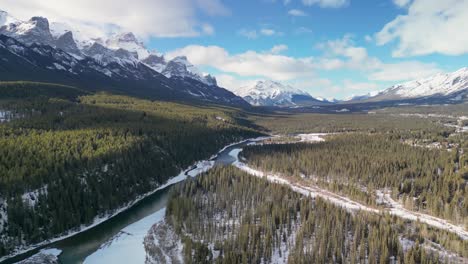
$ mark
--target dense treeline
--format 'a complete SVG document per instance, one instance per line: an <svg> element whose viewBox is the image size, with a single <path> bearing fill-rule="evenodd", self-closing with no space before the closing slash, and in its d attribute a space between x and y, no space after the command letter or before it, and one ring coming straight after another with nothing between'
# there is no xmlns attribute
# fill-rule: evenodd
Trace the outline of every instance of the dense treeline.
<svg viewBox="0 0 468 264"><path fill-rule="evenodd" d="M261 263L280 262L280 258L290 263L436 263L440 261L434 252L428 251L418 244L425 239L413 241L413 237L404 238L405 225L393 217L372 215L364 212L350 213L340 207L332 205L320 199L315 201L292 191L287 187L254 177L234 168L217 168L195 179L187 181L173 190L166 212L166 220L181 238L184 246L185 263ZM405 239L407 246L403 247L401 239Z"/></svg>
<svg viewBox="0 0 468 264"><path fill-rule="evenodd" d="M455 130L453 128L445 127L436 120L417 117L405 117L389 114L382 112L383 113L369 114L358 113L356 114L318 114L310 113L296 114L278 113L267 115L251 115L250 119L260 126L265 128L276 134L305 133L321 133L344 132L367 132L374 133L378 132L391 133L415 133L424 138L432 138L436 139L446 136Z"/></svg>
<svg viewBox="0 0 468 264"><path fill-rule="evenodd" d="M67 96L56 95L57 90L43 96L20 99L12 95L0 101L0 110L11 110L22 113L21 117L0 125L0 209L0 257L18 246L38 242L67 232L85 224L90 224L95 218L112 212L169 179L197 160L208 158L226 144L260 134L256 131L239 125L232 116L235 110L212 107L191 106L173 103L157 102L107 94L86 95L70 100L66 99L70 93L63 88ZM30 93L19 86L14 94L21 96Z"/></svg>
<svg viewBox="0 0 468 264"><path fill-rule="evenodd" d="M282 144L245 147L242 154L249 164L266 171L280 172L286 175L296 176L314 180L350 194L351 190L364 189L368 196L362 199L363 192L355 192L356 196L362 200L375 201L374 192L377 189L389 188L393 190L393 195L402 199L405 205L411 209L424 211L468 226L468 188L465 176L468 169L468 158L466 146L461 143L467 135L460 135L452 139L459 142L458 147L450 151L439 149L431 149L424 147L415 147L402 143L398 134L345 134L331 136L324 142L313 144L302 143L296 144Z"/></svg>

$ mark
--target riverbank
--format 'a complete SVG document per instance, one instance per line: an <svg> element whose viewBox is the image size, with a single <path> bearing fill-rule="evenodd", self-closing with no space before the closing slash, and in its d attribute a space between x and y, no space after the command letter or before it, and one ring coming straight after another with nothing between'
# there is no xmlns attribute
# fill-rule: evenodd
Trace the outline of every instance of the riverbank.
<svg viewBox="0 0 468 264"><path fill-rule="evenodd" d="M215 161L218 156L227 149L234 146L248 142L253 142L263 140L269 137L259 137L255 138L246 139L226 145L215 154L212 155L209 159L195 162L194 164L183 170L176 176L172 178L162 185L150 192L141 195L136 199L128 203L111 214L105 215L100 217L96 217L92 224L87 226L80 226L79 230L68 233L46 241L16 250L15 252L7 256L0 258L0 264L21 255L26 254L30 252L33 253L52 244L72 237L96 227L128 210L148 197L159 191L163 190L188 178L189 177L194 177L210 169L215 165Z"/></svg>

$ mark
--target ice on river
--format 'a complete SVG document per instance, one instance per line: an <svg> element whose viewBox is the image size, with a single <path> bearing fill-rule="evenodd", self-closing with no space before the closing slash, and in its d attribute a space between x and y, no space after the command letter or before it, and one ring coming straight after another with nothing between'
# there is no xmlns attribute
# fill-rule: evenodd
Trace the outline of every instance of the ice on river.
<svg viewBox="0 0 468 264"><path fill-rule="evenodd" d="M86 264L92 264L111 263L116 264L123 263L121 264L134 263L145 263L146 254L143 242L148 231L154 224L163 220L165 215L165 208L160 210L128 226L123 229L109 241L101 246L102 247L86 258L84 262Z"/></svg>

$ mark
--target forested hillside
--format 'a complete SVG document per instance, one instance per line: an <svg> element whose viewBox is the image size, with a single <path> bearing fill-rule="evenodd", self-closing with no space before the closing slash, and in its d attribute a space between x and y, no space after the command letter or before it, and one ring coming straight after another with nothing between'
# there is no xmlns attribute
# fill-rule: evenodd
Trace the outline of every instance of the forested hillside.
<svg viewBox="0 0 468 264"><path fill-rule="evenodd" d="M7 254L17 247L42 241L92 223L96 216L106 216L140 196L155 189L159 185L174 176L197 160L206 159L225 145L245 138L260 135L256 131L241 125L235 117L237 110L212 106L192 106L180 104L146 100L104 93L92 94L70 87L45 84L23 83L0 84L0 112L7 118L0 125L0 256Z"/></svg>
<svg viewBox="0 0 468 264"><path fill-rule="evenodd" d="M432 149L426 146L413 146L404 142L399 134L385 133L387 134L345 134L329 136L325 142L310 144L306 143L288 144L274 144L246 147L242 153L247 162L253 166L262 170L276 172L303 180L312 180L321 185L371 204L376 204L376 190L391 189L394 197L400 199L407 208L422 211L468 226L468 155L467 134L461 134L450 137L452 149Z"/></svg>
<svg viewBox="0 0 468 264"><path fill-rule="evenodd" d="M164 240L155 245L151 243L151 237L163 230L174 230L183 245L183 258L186 263L364 263L437 263L445 261L444 257L439 258L436 250L431 250L424 244L426 240L425 235L431 234L424 225L410 228L403 222L388 216L373 215L363 212L351 213L340 207L332 205L320 199L315 200L294 192L290 188L249 175L234 168L217 168L197 178L185 182L173 191L166 212L166 225L155 226L147 237L145 246L150 257L157 260L160 255L167 254ZM167 243L176 243L174 238ZM442 236L436 232L432 236Z"/></svg>

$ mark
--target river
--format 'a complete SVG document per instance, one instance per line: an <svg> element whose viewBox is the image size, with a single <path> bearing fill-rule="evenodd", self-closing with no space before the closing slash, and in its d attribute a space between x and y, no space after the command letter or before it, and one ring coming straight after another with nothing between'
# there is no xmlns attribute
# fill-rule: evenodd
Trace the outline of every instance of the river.
<svg viewBox="0 0 468 264"><path fill-rule="evenodd" d="M103 261L102 257L103 252L97 252L103 247L121 234L126 235L126 230L139 226L146 226L144 222L148 222L153 217L160 217L166 205L170 190L175 185L171 185L163 189L159 190L140 201L128 209L94 227L62 240L48 244L6 260L0 263L5 264L15 263L26 259L37 253L42 249L47 248L55 248L62 251L58 258L61 264L70 264L93 263L93 254L100 254L99 259ZM213 160L215 165L229 165L237 160L228 154L235 148L240 148L256 140L249 140L244 142L235 144L228 147L221 151ZM129 250L134 250L128 245L120 246L119 250L128 247ZM185 174L193 176L193 172L189 171ZM142 246L142 241L136 246ZM124 263L123 259L120 263Z"/></svg>

